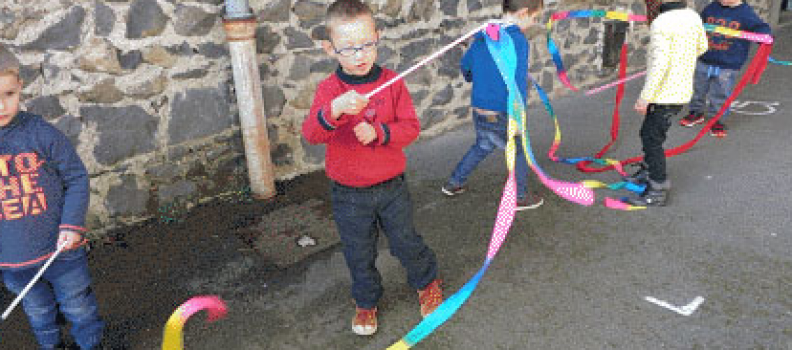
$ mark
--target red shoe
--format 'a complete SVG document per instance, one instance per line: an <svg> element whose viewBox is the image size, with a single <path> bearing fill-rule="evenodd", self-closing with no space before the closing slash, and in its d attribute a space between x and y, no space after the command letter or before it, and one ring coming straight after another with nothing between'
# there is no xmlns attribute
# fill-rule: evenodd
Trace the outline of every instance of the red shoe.
<svg viewBox="0 0 792 350"><path fill-rule="evenodd" d="M366 309L356 307L356 314L352 324L352 329L355 334L360 335L372 335L376 332L378 327L376 313L378 308Z"/></svg>
<svg viewBox="0 0 792 350"><path fill-rule="evenodd" d="M720 122L715 122L710 130L710 134L713 136L720 138L725 138L727 135L727 130L726 126L722 123Z"/></svg>
<svg viewBox="0 0 792 350"><path fill-rule="evenodd" d="M680 120L680 125L687 127L691 127L698 124L703 123L705 119L702 113L693 113L691 112L690 114L684 117Z"/></svg>
<svg viewBox="0 0 792 350"><path fill-rule="evenodd" d="M437 278L423 289L418 291L420 310L421 314L424 318L433 312L443 301L443 292L440 284L443 282Z"/></svg>

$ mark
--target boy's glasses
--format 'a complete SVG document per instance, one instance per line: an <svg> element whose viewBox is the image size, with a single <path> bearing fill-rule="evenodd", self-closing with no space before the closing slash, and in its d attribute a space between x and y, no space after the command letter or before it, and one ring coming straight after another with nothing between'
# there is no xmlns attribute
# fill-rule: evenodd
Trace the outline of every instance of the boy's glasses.
<svg viewBox="0 0 792 350"><path fill-rule="evenodd" d="M343 57L351 57L357 54L357 52L369 53L373 52L378 44L378 39L373 41L367 42L359 46L348 47L340 49L337 49L331 40L331 45L335 53Z"/></svg>

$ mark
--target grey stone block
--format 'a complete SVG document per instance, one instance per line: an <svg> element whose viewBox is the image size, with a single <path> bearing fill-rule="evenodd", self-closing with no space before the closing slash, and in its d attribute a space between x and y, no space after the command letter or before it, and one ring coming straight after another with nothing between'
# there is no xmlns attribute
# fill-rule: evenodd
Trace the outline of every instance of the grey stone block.
<svg viewBox="0 0 792 350"><path fill-rule="evenodd" d="M173 79L182 80L196 79L201 78L207 75L209 70L200 68L198 69L194 69L183 72L177 73L172 76Z"/></svg>
<svg viewBox="0 0 792 350"><path fill-rule="evenodd" d="M175 18L173 23L175 32L178 34L186 36L205 36L211 31L220 17L216 14L205 12L200 8L192 6L178 5L177 6L174 14Z"/></svg>
<svg viewBox="0 0 792 350"><path fill-rule="evenodd" d="M290 165L294 163L293 152L288 144L277 144L271 151L271 155L272 161L275 166L281 166Z"/></svg>
<svg viewBox="0 0 792 350"><path fill-rule="evenodd" d="M94 16L95 28L94 33L98 36L105 37L109 35L112 31L114 27L116 20L116 16L112 8L100 1L95 1L95 11Z"/></svg>
<svg viewBox="0 0 792 350"><path fill-rule="evenodd" d="M297 0L292 9L295 14L303 25L310 25L319 23L323 20L326 12L326 4L305 0Z"/></svg>
<svg viewBox="0 0 792 350"><path fill-rule="evenodd" d="M284 93L282 89L277 86L273 86L264 85L262 88L262 94L265 111L267 118L275 118L280 116L283 110L283 108L286 102L286 98Z"/></svg>
<svg viewBox="0 0 792 350"><path fill-rule="evenodd" d="M114 79L105 79L89 89L80 91L77 94L78 99L83 102L109 104L115 103L123 100L123 94L115 85Z"/></svg>
<svg viewBox="0 0 792 350"><path fill-rule="evenodd" d="M464 53L463 49L459 47L455 47L447 52L438 59L439 65L437 72L441 76L452 78L456 77L461 76L460 63Z"/></svg>
<svg viewBox="0 0 792 350"><path fill-rule="evenodd" d="M440 109L430 109L427 111L422 112L424 113L419 114L419 118L422 130L426 130L437 124L443 120L446 112Z"/></svg>
<svg viewBox="0 0 792 350"><path fill-rule="evenodd" d="M139 39L158 35L163 32L169 19L156 0L135 0L130 6L127 19L126 38L131 39Z"/></svg>
<svg viewBox="0 0 792 350"><path fill-rule="evenodd" d="M78 118L71 115L65 115L54 123L54 126L64 133L74 147L78 147L79 143L80 143L79 136L82 130L82 121Z"/></svg>
<svg viewBox="0 0 792 350"><path fill-rule="evenodd" d="M143 61L143 57L142 53L138 50L133 50L126 53L119 54L118 58L122 69L133 70L137 68Z"/></svg>
<svg viewBox="0 0 792 350"><path fill-rule="evenodd" d="M261 54L266 53L271 53L280 42L281 36L273 31L267 26L261 26L256 29L255 35L256 37L256 45L257 53Z"/></svg>
<svg viewBox="0 0 792 350"><path fill-rule="evenodd" d="M59 99L55 96L43 96L32 99L26 102L27 110L30 112L41 116L48 120L52 120L61 116L66 112L60 103Z"/></svg>
<svg viewBox="0 0 792 350"><path fill-rule="evenodd" d="M75 47L80 44L80 34L85 15L85 11L82 7L76 6L71 8L67 14L60 21L45 29L39 37L31 42L22 47L26 50L40 50L44 51L51 50L63 50Z"/></svg>
<svg viewBox="0 0 792 350"><path fill-rule="evenodd" d="M304 138L301 137L300 139L305 155L303 159L306 162L310 164L322 164L325 159L326 147L323 145L313 145L306 142Z"/></svg>
<svg viewBox="0 0 792 350"><path fill-rule="evenodd" d="M307 35L302 32L295 29L296 28L289 27L285 29L286 39L287 37L286 49L290 50L304 48L309 48L315 46L314 41Z"/></svg>
<svg viewBox="0 0 792 350"><path fill-rule="evenodd" d="M310 70L311 73L323 73L328 74L334 72L338 68L339 64L336 60L332 59L323 59L311 65Z"/></svg>
<svg viewBox="0 0 792 350"><path fill-rule="evenodd" d="M143 214L147 211L147 206L150 196L148 190L139 187L134 176L126 175L121 175L121 183L110 188L105 199L105 204L111 216L134 216Z"/></svg>
<svg viewBox="0 0 792 350"><path fill-rule="evenodd" d="M41 74L41 66L37 64L33 65L22 65L20 71L20 76L23 80L25 88L30 84L36 81L36 80Z"/></svg>
<svg viewBox="0 0 792 350"><path fill-rule="evenodd" d="M229 57L229 51L226 44L218 44L211 42L207 42L205 43L199 44L198 51L201 55L206 56L204 57L215 59L213 58Z"/></svg>
<svg viewBox="0 0 792 350"><path fill-rule="evenodd" d="M298 81L307 78L310 74L310 67L313 62L311 58L305 55L297 55L294 60L289 72L288 79Z"/></svg>
<svg viewBox="0 0 792 350"><path fill-rule="evenodd" d="M467 6L468 12L472 12L480 10L483 8L482 3L478 0L468 0L467 2Z"/></svg>
<svg viewBox="0 0 792 350"><path fill-rule="evenodd" d="M172 105L172 110L169 122L169 144L174 145L190 140L216 134L232 126L233 122L230 110L229 97L225 89L217 88L199 88L189 90L175 95Z"/></svg>
<svg viewBox="0 0 792 350"><path fill-rule="evenodd" d="M180 56L188 56L198 52L198 50L191 47L190 44L184 41L180 44L165 47L165 50L170 54Z"/></svg>
<svg viewBox="0 0 792 350"><path fill-rule="evenodd" d="M98 163L105 165L111 165L130 157L151 152L154 148L154 140L158 126L158 120L149 114L139 106L115 107L85 106L80 109L80 114L87 122L95 123L99 140L94 150L94 155Z"/></svg>
<svg viewBox="0 0 792 350"><path fill-rule="evenodd" d="M435 94L432 100L432 106L439 106L448 104L452 100L454 96L453 90L452 86L448 85L447 86Z"/></svg>
<svg viewBox="0 0 792 350"><path fill-rule="evenodd" d="M456 16L457 14L457 10L459 2L458 0L440 0L440 8L442 12L446 15L451 16Z"/></svg>
<svg viewBox="0 0 792 350"><path fill-rule="evenodd" d="M198 190L197 186L194 182L186 180L182 180L175 183L161 186L157 191L158 201L160 205L170 203L177 199L186 199L194 195Z"/></svg>
<svg viewBox="0 0 792 350"><path fill-rule="evenodd" d="M264 8L260 11L259 16L259 20L262 22L285 22L289 20L289 15L290 11L289 7L291 2L290 0L271 0L265 2Z"/></svg>

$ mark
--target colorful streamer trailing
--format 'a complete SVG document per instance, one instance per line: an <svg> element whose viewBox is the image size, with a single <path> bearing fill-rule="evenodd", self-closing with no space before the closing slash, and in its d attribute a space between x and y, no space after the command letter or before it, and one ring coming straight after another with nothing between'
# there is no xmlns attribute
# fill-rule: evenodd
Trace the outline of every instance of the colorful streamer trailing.
<svg viewBox="0 0 792 350"><path fill-rule="evenodd" d="M202 310L206 310L208 314L207 322L212 322L224 318L227 313L227 308L225 302L217 296L198 296L190 299L177 308L177 309L170 317L166 324L164 332L164 337L162 345L162 350L183 350L183 328L189 318L194 314Z"/></svg>
<svg viewBox="0 0 792 350"><path fill-rule="evenodd" d="M787 66L792 66L792 61L783 61L777 60L771 57L769 57L768 60L771 63Z"/></svg>
<svg viewBox="0 0 792 350"><path fill-rule="evenodd" d="M527 147L530 142L526 128L526 109L515 80L517 55L510 37L501 27L497 36L490 26L487 41L488 47L508 88L508 113L509 117L507 133L508 142L506 146L506 162L509 175L505 185L488 249L486 259L478 272L458 291L449 297L431 314L400 340L387 349L392 350L402 350L410 348L418 343L453 316L472 294L504 242L515 216L516 196L515 171L516 146L515 137L519 128L523 139L523 145L528 164L546 186L564 198L583 205L591 205L594 201L594 192L582 184L569 183L553 179L546 175L536 163L533 155ZM498 38L497 42L492 37Z"/></svg>
<svg viewBox="0 0 792 350"><path fill-rule="evenodd" d="M726 27L718 26L712 24L704 23L703 25L705 30L711 32L721 34L727 36L743 39L756 42L762 44L772 44L773 40L772 36L768 34L756 33L738 30Z"/></svg>
<svg viewBox="0 0 792 350"><path fill-rule="evenodd" d="M565 199L587 206L594 203L594 195L592 188L605 187L616 190L627 189L636 192L642 192L644 187L625 182L608 185L594 180L586 180L580 183L571 183L552 179L539 167L532 152L528 147L530 139L526 129L526 108L514 78L516 67L516 54L510 38L499 25L489 25L486 29L488 47L508 88L508 143L506 147L506 161L509 175L503 191L485 261L477 273L454 294L449 297L431 314L426 317L400 340L389 347L388 350L402 350L409 349L417 344L452 317L470 297L491 264L505 240L514 218L516 202L515 165L516 146L514 138L519 128L523 139L523 145L528 164L546 186ZM578 91L569 81L558 50L550 35L553 22L567 18L602 17L610 19L626 21L647 21L645 16L612 11L594 10L555 12L547 23L547 41L549 50L557 67L559 79L570 89ZM612 141L595 157L571 158L561 158L554 155L560 144L561 136L558 122L547 95L536 82L531 78L555 126L556 134L549 155L552 160L571 164L594 163L608 166L599 171L614 168L624 175L621 166L627 162L599 158L615 141L618 131L618 125L612 130ZM768 59L771 45L763 44L746 73L717 116L712 119L693 142L697 141L723 113L749 80L756 84L765 68L756 62ZM610 208L624 210L643 209L606 196L603 203ZM622 49L622 63L620 69L620 79L625 80L626 64L626 44ZM625 85L620 83L615 115L618 122L618 110ZM768 40L759 36L743 35L747 39ZM724 32L731 35L735 32Z"/></svg>
<svg viewBox="0 0 792 350"><path fill-rule="evenodd" d="M760 44L768 44L772 45L774 42L774 38L768 34L748 32L720 26L716 26L711 24L704 24L705 30L724 35L756 42ZM780 65L791 66L792 62L777 60L769 56L767 62Z"/></svg>
<svg viewBox="0 0 792 350"><path fill-rule="evenodd" d="M750 64L749 69L724 105L720 112L714 117L708 123L693 140L675 148L666 150L666 155L670 157L684 152L695 144L711 127L720 117L749 80L754 84L758 82L768 62L783 65L792 65L792 62L778 61L768 56L772 48L773 39L770 35L736 30L729 28L704 23L705 30L725 35L753 41L760 43L760 49ZM548 49L556 66L559 80L574 92L578 90L570 83L558 49L551 36L553 22L568 18L603 17L619 20L640 22L646 20L645 16L634 15L596 10L573 11L559 12L552 14L547 24L547 39ZM570 162L574 162L579 170L585 172L599 172L614 169L622 173L622 166L628 164L640 161L644 158L640 156L621 161L599 159L613 143L618 135L619 116L618 111L622 94L617 92L617 101L614 112L611 130L612 141L591 159L580 158L567 160ZM626 45L622 50L622 67L624 67L626 56ZM605 167L599 168L588 167L591 162ZM606 206L608 202L615 203L606 198ZM549 102L544 100L547 109ZM621 90L624 85L619 85Z"/></svg>
<svg viewBox="0 0 792 350"><path fill-rule="evenodd" d="M602 165L609 165L614 167L621 175L626 175L619 162L615 160L601 158L615 141L618 134L618 122L612 128L612 141L593 157L567 158L562 158L555 155L561 143L561 133L556 115L554 111L547 95L538 83L529 75L533 84L537 91L549 116L554 123L555 131L554 140L548 152L548 157L554 161L569 164L596 163ZM644 191L645 186L622 181L617 183L609 184L594 180L584 180L583 185L588 188L608 188L612 190L618 190L625 189L639 194ZM611 198L606 197L604 201L605 206L612 209L625 210L629 211L634 210L645 209L645 207L637 206L633 206ZM624 92L624 86L623 84L618 89L616 106L614 113L618 121L618 107ZM622 79L626 72L626 66L623 62L620 76L621 74ZM623 48L622 53L623 59L626 59L625 54L627 48Z"/></svg>
<svg viewBox="0 0 792 350"><path fill-rule="evenodd" d="M559 79L565 86L574 91L579 90L570 82L559 51L557 46L551 36L554 22L569 18L604 18L623 21L634 21L639 22L646 21L647 17L643 15L636 15L622 12L599 10L577 10L571 11L556 12L551 15L546 25L547 35L547 41L548 49L556 66Z"/></svg>

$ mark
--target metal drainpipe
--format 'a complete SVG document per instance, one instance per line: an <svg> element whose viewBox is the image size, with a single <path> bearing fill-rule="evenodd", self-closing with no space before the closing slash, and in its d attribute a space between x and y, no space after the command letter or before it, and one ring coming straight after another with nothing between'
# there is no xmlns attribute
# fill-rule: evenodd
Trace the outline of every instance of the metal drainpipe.
<svg viewBox="0 0 792 350"><path fill-rule="evenodd" d="M223 23L229 45L232 62L234 81L240 118L251 189L254 196L260 199L266 199L274 197L276 193L274 182L274 172L270 154L270 148L263 102L261 84L257 62L255 43L256 18L251 11L246 0L225 0L225 7L226 14Z"/></svg>

